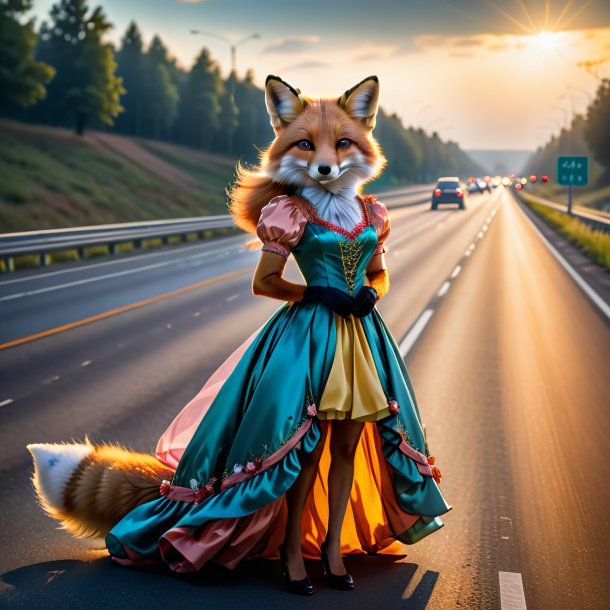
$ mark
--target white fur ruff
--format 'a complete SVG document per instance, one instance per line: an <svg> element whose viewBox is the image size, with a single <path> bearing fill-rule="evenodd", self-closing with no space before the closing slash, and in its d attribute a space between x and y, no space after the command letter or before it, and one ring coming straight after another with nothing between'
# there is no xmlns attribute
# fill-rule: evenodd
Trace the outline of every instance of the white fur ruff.
<svg viewBox="0 0 610 610"><path fill-rule="evenodd" d="M357 192L353 187L346 187L342 189L336 194L326 190L322 185L315 186L307 186L297 190L297 193L308 201L315 207L318 217L343 229L349 232L362 220L362 211L361 206L356 198Z"/></svg>
<svg viewBox="0 0 610 610"><path fill-rule="evenodd" d="M33 456L35 467L34 485L47 503L53 508L60 510L64 509L63 502L64 493L67 483L81 461L93 451L93 446L89 444L31 444L26 447Z"/></svg>

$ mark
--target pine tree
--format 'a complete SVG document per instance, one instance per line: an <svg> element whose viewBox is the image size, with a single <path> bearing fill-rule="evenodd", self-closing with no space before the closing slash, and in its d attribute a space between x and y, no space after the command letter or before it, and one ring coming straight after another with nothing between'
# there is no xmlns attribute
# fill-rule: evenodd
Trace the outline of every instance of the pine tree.
<svg viewBox="0 0 610 610"><path fill-rule="evenodd" d="M51 23L42 25L41 34L40 57L57 68L57 75L49 87L47 99L41 106L44 121L58 124L66 121L75 126L77 134L82 135L86 127L96 120L111 126L113 120L122 110L119 97L125 93L121 79L115 75L116 65L111 45L102 42L102 37L112 26L107 20L101 8L97 7L90 15L86 0L61 0L51 8Z"/></svg>
<svg viewBox="0 0 610 610"><path fill-rule="evenodd" d="M585 128L585 137L597 161L605 168L606 172L601 181L610 183L610 79L603 79L599 87L595 98L588 109L587 118Z"/></svg>
<svg viewBox="0 0 610 610"><path fill-rule="evenodd" d="M221 107L219 101L224 86L216 63L212 60L208 50L204 48L196 60L182 88L180 99L178 118L176 124L178 137L183 143L209 150L215 135L220 129L219 119L221 112Z"/></svg>
<svg viewBox="0 0 610 610"><path fill-rule="evenodd" d="M175 64L168 57L167 51L159 37L155 36L152 41L149 49L144 58L144 72L145 84L143 88L145 107L145 136L158 139L168 137L172 125L176 117L179 98L177 88L171 77L171 72Z"/></svg>
<svg viewBox="0 0 610 610"><path fill-rule="evenodd" d="M32 0L0 0L0 113L13 112L15 108L31 106L45 97L45 84L52 80L55 70L49 65L43 62L34 61L34 53L37 42L33 21L23 24L19 23L18 16L31 8Z"/></svg>
<svg viewBox="0 0 610 610"><path fill-rule="evenodd" d="M125 111L117 117L115 129L120 132L139 136L143 135L144 129L146 99L145 92L145 58L143 50L143 43L141 34L136 23L131 21L121 41L121 47L117 55L117 61L118 65L117 74L122 80L126 93L120 101Z"/></svg>
<svg viewBox="0 0 610 610"><path fill-rule="evenodd" d="M221 109L219 117L219 130L217 134L214 150L223 154L233 155L234 135L239 125L239 110L229 90L226 88L219 97L219 103ZM232 83L228 82L225 87L230 87Z"/></svg>

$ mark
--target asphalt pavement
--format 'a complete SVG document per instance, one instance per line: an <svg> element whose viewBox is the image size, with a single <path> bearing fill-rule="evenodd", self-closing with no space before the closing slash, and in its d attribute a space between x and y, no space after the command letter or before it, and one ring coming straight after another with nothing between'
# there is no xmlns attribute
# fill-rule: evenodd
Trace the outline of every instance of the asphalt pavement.
<svg viewBox="0 0 610 610"><path fill-rule="evenodd" d="M608 525L608 475L610 326L548 249L509 193L501 188L488 195L471 195L465 211L447 208L431 213L428 204L399 206L392 210L388 257L392 286L379 308L405 352L432 450L443 475L442 490L454 508L445 518L446 528L405 551L405 557L349 557L346 562L358 585L353 593L327 590L317 561L307 564L318 593L311 599L294 598L283 591L279 564L263 560L246 563L232 573L213 566L194 576L180 578L162 569L132 570L114 565L101 545L77 540L60 530L36 505L30 483L31 465L25 444L83 439L119 442L138 450L153 452L158 436L228 354L271 315L280 303L252 296L249 281L258 254L240 249L240 236L152 253L126 266L115 261L91 262L75 274L67 268L28 273L34 280L0 284L0 312L4 342L114 310L118 313L0 350L0 444L2 448L0 498L0 606L32 608L162 608L172 605L223 608L323 607L328 608L508 608L508 585L521 581L527 608L609 608L610 532ZM75 284L116 271L147 267L136 272ZM6 323L15 321L17 330L5 335ZM292 264L289 273L296 281L299 273Z"/></svg>

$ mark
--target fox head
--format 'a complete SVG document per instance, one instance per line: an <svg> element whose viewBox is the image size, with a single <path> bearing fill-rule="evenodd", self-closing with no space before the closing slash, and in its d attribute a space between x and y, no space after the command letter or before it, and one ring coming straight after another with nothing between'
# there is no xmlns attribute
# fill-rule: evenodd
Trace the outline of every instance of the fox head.
<svg viewBox="0 0 610 610"><path fill-rule="evenodd" d="M348 185L358 189L366 182L378 176L386 162L379 146L372 135L378 107L379 85L376 75L368 77L344 93L337 99L310 99L277 76L269 75L266 80L265 103L276 138L262 155L259 167L251 170L238 166L237 180L230 194L230 208L237 226L254 233L260 212L273 196L292 193L298 187L319 186L335 194Z"/></svg>
<svg viewBox="0 0 610 610"><path fill-rule="evenodd" d="M265 98L267 108L276 137L264 158L264 169L276 182L292 186L303 186L322 185L325 189L335 193L348 184L357 186L374 177L380 172L385 161L371 133L375 125L378 104L379 86L377 76L370 76L348 90L337 100L313 100L303 97L300 92L276 76L267 76Z"/></svg>

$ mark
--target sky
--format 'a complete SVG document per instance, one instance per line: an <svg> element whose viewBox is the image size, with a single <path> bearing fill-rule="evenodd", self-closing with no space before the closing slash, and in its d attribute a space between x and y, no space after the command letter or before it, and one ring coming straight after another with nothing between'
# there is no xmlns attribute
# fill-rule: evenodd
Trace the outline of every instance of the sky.
<svg viewBox="0 0 610 610"><path fill-rule="evenodd" d="M226 76L230 69L230 44L217 36L235 43L256 33L261 37L238 44L236 57L237 73L242 75L251 67L261 88L268 73L278 75L310 97L336 97L368 75L376 74L380 81L380 104L387 112L399 114L406 126L418 126L459 143L464 149L536 149L571 119L572 114L585 111L601 77L610 77L610 2L604 0L197 0L109 0L89 3L90 7L101 5L114 28L107 39L117 45L130 20L136 20L147 43L157 33L181 66L188 68L203 46L208 47ZM46 19L53 0L35 0L32 13L38 23ZM601 62L596 66L578 66L583 62ZM192 35L191 29L202 31L207 35Z"/></svg>

